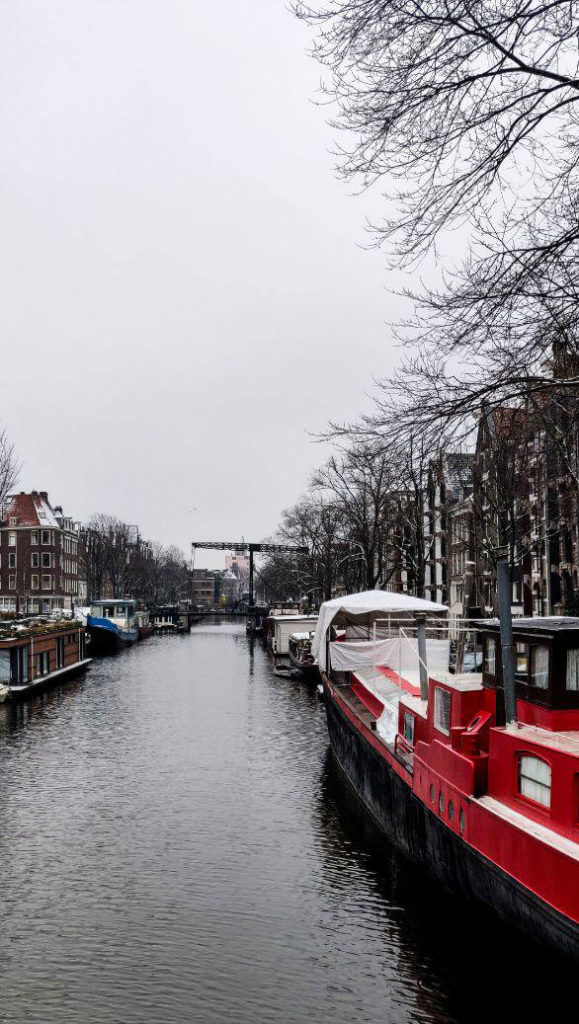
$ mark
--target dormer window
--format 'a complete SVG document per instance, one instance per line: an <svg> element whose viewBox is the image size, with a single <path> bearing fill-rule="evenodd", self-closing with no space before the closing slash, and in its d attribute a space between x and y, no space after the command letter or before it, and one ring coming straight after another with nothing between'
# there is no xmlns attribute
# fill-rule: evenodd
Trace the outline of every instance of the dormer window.
<svg viewBox="0 0 579 1024"><path fill-rule="evenodd" d="M9 518L9 525L12 526L16 526L18 522L18 517L14 516Z"/></svg>
<svg viewBox="0 0 579 1024"><path fill-rule="evenodd" d="M551 766L545 761L532 755L523 754L519 756L518 775L518 785L520 794L546 808L550 808L551 800Z"/></svg>

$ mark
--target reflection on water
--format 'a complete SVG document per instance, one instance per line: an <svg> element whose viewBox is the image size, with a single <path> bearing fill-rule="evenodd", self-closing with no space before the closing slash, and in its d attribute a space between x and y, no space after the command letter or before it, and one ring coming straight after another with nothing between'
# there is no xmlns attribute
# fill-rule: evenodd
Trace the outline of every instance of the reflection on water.
<svg viewBox="0 0 579 1024"><path fill-rule="evenodd" d="M329 756L324 716L313 686L276 677L262 648L249 641L238 623L199 624L189 636L153 638L117 657L96 661L85 678L21 705L0 707L0 836L2 951L0 962L0 1022L72 1022L76 1024L212 1022L425 1022L535 1019L544 989L564 997L571 991L571 968L525 943L488 916L447 897L396 854L367 819ZM515 976L516 996L499 996L501 985ZM533 977L532 1000L523 979Z"/></svg>

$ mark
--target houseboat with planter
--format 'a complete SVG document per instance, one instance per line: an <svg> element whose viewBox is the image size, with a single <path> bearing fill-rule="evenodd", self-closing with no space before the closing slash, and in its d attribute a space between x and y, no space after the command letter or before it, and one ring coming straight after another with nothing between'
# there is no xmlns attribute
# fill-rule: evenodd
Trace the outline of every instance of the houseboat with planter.
<svg viewBox="0 0 579 1024"><path fill-rule="evenodd" d="M94 600L91 606L90 613L87 617L87 626L91 639L91 653L110 653L134 643L138 640L139 635L134 601L125 599Z"/></svg>
<svg viewBox="0 0 579 1024"><path fill-rule="evenodd" d="M49 622L45 620L30 619L21 621L0 622L0 688L5 698L23 698L34 692L64 682L72 676L84 670L92 660L86 656L85 628L78 622L67 620Z"/></svg>
<svg viewBox="0 0 579 1024"><path fill-rule="evenodd" d="M512 627L515 650L516 718L507 722L499 621L483 619L476 624L474 656L482 646L482 672L449 672L451 633L459 628L441 620L442 606L398 594L367 592L324 603L312 647L320 666L331 746L341 769L377 823L406 855L435 876L444 886L489 906L506 921L577 959L579 955L579 619L560 617L515 620ZM336 625L346 629L343 639L332 639Z"/></svg>

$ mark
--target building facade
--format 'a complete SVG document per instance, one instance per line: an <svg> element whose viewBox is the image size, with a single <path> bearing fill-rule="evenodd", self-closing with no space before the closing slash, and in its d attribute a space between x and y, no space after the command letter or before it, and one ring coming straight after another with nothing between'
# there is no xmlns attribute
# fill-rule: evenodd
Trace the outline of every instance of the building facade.
<svg viewBox="0 0 579 1024"><path fill-rule="evenodd" d="M83 600L82 587L79 583L79 536L78 527L71 518L65 516L60 506L51 507L46 491L21 492L8 497L0 523L0 613L27 614L48 614L55 610L71 609Z"/></svg>

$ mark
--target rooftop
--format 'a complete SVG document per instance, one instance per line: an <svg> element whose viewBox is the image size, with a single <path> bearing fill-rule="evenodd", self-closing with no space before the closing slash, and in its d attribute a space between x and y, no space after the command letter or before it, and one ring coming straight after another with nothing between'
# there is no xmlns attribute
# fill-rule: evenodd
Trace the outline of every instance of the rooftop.
<svg viewBox="0 0 579 1024"><path fill-rule="evenodd" d="M528 632L547 633L574 631L579 631L579 617L565 616L546 616L544 617L532 617L516 618L512 620L513 632ZM473 624L478 629L486 628L496 630L500 628L499 618L491 619L474 620Z"/></svg>

